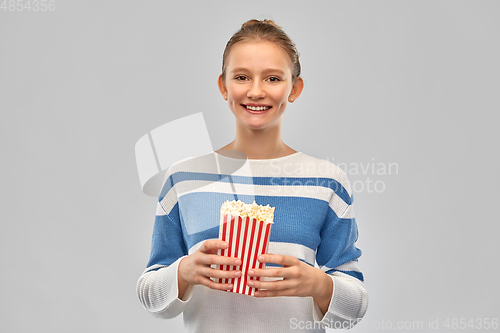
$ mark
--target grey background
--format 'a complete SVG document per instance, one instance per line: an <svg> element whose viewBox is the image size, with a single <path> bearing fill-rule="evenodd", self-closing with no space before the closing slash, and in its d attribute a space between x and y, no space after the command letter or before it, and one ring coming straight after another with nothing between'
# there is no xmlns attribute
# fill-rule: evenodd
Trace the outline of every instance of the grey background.
<svg viewBox="0 0 500 333"><path fill-rule="evenodd" d="M183 332L181 316L167 322L153 317L140 306L134 287L148 260L157 200L142 194L134 157L134 143L150 130L183 116L203 111L215 150L234 139L234 118L218 90L216 80L221 71L222 53L230 36L249 18L273 18L298 45L305 87L300 98L286 109L282 138L291 148L341 164L397 163L397 173L385 174L348 172L351 182L380 181L385 187L380 193L363 189L355 192L355 209L360 235L357 245L363 252L360 262L371 301L363 325L354 329L362 333L401 321L422 322L426 330L429 321L439 320L439 332L447 318L473 319L476 326L485 318L499 318L498 255L498 121L500 1L309 1L195 2L147 1L55 1L55 12L0 11L1 207L2 230L0 234L2 286L0 332Z"/></svg>

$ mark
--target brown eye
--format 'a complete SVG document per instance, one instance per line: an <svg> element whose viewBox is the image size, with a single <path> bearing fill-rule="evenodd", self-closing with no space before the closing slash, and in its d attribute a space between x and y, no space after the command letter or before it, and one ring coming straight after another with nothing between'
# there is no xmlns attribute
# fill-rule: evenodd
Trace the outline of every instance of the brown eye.
<svg viewBox="0 0 500 333"><path fill-rule="evenodd" d="M246 79L246 77L241 75L234 78L237 80L241 80L239 79L242 78L242 80Z"/></svg>
<svg viewBox="0 0 500 333"><path fill-rule="evenodd" d="M270 82L277 82L281 80L277 77L271 77L268 79L272 81Z"/></svg>

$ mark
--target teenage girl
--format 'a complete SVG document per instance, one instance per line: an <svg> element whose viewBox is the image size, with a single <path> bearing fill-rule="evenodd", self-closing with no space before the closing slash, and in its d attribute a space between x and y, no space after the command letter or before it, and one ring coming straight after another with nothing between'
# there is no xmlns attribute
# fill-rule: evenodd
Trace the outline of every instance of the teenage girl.
<svg viewBox="0 0 500 333"><path fill-rule="evenodd" d="M368 299L358 261L361 251L353 245L357 239L357 227L354 217L351 188L344 172L332 163L298 152L284 143L281 137L282 121L287 105L296 101L304 87L298 53L294 44L281 28L270 20L248 20L230 39L223 54L222 71L218 79L219 90L235 117L237 134L234 140L211 155L230 163L229 151L244 152L251 167L257 203L276 207L268 254L263 255L257 259L266 264L267 268L248 271L249 277L260 277L260 281L249 279L247 285L260 289L254 297L228 292L233 286L227 283L217 283L214 278L233 278L242 276L240 270L223 271L215 269L215 265L241 265L240 258L218 256L217 251L229 245L218 239L218 210L227 193L223 184L210 190L183 192L182 186L189 182L198 182L208 174L202 166L192 167L182 163L168 171L168 177L160 195L153 236L151 256L146 270L141 276L137 285L138 296L145 308L157 317L172 318L183 312L186 329L191 332L286 332L293 331L324 332L324 327L349 329L363 317L367 309ZM212 227L197 229L192 226L202 220L214 220ZM319 166L326 163L329 168L328 174L321 173ZM299 165L315 166L306 172Z"/></svg>

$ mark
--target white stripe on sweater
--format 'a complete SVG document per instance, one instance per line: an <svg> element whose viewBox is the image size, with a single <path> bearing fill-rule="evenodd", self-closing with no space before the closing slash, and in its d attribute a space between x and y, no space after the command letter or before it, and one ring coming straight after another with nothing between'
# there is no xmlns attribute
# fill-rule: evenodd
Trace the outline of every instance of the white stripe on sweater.
<svg viewBox="0 0 500 333"><path fill-rule="evenodd" d="M330 208L339 216L344 213L348 205L332 189L321 186L305 186L297 185L293 186L281 185L260 185L233 183L236 191L239 195L258 196L272 196L277 197L281 196L300 197L306 197L320 200L329 201ZM180 197L184 195L201 191L206 192L230 194L234 193L230 183L222 182L212 182L206 181L194 180L192 181L184 181L176 185L176 190L170 190L162 200L161 204L166 212L170 212L177 202L177 195Z"/></svg>

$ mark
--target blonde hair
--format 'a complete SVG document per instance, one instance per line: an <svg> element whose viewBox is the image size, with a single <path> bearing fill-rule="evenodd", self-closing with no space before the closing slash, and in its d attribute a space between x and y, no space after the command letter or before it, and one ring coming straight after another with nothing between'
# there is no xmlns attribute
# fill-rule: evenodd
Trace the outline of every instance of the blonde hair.
<svg viewBox="0 0 500 333"><path fill-rule="evenodd" d="M232 36L226 45L223 55L222 67L222 71L221 75L224 82L226 78L226 71L227 57L233 45L239 42L254 41L259 41L264 40L276 43L280 47L286 52L290 59L292 64L292 81L294 84L301 74L301 68L299 60L299 54L294 43L282 29L272 20L265 19L263 20L252 19L242 24L241 28Z"/></svg>

